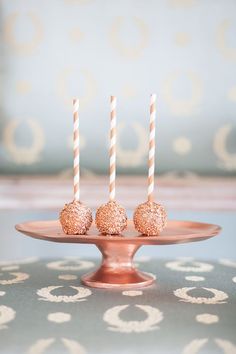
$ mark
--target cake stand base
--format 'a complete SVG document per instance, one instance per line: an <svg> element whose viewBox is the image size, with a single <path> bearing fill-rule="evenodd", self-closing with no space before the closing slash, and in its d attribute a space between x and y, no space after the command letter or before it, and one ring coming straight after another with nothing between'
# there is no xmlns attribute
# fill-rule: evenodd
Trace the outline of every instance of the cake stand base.
<svg viewBox="0 0 236 354"><path fill-rule="evenodd" d="M115 244L112 242L106 241L101 244L97 247L101 252L103 256L102 263L99 269L89 274L87 274L81 277L82 283L88 286L99 288L138 288L151 285L155 281L154 277L147 274L136 269L133 263L133 258L136 252L139 248L139 246L134 244Z"/></svg>

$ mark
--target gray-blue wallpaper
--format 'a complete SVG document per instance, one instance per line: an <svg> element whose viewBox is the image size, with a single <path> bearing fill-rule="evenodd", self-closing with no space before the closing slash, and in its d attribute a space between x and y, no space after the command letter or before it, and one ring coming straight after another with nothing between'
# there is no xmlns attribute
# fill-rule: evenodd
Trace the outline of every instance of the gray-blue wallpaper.
<svg viewBox="0 0 236 354"><path fill-rule="evenodd" d="M81 101L81 161L83 173L105 173L108 168L109 95L117 95L117 117L118 123L117 160L119 173L146 173L149 114L149 95L153 92L157 93L157 141L156 168L161 173L188 172L202 174L234 175L236 169L236 0L121 0L117 1L99 0L26 0L18 1L0 0L0 83L0 173L55 173L68 175L72 162L72 116L71 98L77 95Z"/></svg>

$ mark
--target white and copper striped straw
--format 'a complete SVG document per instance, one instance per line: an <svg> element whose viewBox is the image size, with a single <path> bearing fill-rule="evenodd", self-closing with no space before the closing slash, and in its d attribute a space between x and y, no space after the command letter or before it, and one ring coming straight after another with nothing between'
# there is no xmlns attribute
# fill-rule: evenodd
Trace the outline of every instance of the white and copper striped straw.
<svg viewBox="0 0 236 354"><path fill-rule="evenodd" d="M109 192L109 200L114 202L115 198L115 189L116 169L116 98L115 96L111 96L110 105L111 112L110 113L110 149L109 153L110 161L110 173Z"/></svg>
<svg viewBox="0 0 236 354"><path fill-rule="evenodd" d="M74 200L79 202L80 198L80 161L79 140L79 112L78 114L79 108L79 99L73 99L73 117L74 121L73 136L73 142L74 162Z"/></svg>
<svg viewBox="0 0 236 354"><path fill-rule="evenodd" d="M149 150L148 171L148 201L152 202L154 198L153 193L154 195L154 183L155 163L155 127L156 107L155 108L156 100L156 95L152 93L150 100L150 123L149 144Z"/></svg>

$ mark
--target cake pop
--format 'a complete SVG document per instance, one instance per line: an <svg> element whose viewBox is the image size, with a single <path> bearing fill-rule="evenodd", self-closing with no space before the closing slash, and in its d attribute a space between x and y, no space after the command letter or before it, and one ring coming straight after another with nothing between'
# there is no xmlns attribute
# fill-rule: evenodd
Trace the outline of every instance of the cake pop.
<svg viewBox="0 0 236 354"><path fill-rule="evenodd" d="M111 110L110 133L110 172L109 195L109 202L101 206L97 209L96 216L96 225L99 230L101 234L116 235L121 233L127 226L127 218L126 213L124 208L115 201L115 189L116 167L116 97L111 96Z"/></svg>
<svg viewBox="0 0 236 354"><path fill-rule="evenodd" d="M74 141L74 200L70 203L66 204L63 208L60 213L60 222L63 230L66 234L73 235L77 234L79 235L86 234L90 227L92 223L92 213L90 209L85 205L80 202L80 173L79 150L79 117L78 113L79 105L79 100L74 98L73 103L74 112L73 110L74 124L74 133L73 137Z"/></svg>
<svg viewBox="0 0 236 354"><path fill-rule="evenodd" d="M154 181L155 159L155 122L156 108L155 110L156 95L152 93L150 104L150 124L149 147L149 161L148 165L149 169L148 178L148 201L139 205L136 209L134 213L133 219L136 230L144 235L149 236L155 236L159 234L165 227L167 223L167 214L164 207L160 204L153 202Z"/></svg>

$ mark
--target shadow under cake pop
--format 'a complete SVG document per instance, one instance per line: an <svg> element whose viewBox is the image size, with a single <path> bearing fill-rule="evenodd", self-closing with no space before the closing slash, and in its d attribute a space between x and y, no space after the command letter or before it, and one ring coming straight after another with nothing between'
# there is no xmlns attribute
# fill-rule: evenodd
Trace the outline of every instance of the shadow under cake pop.
<svg viewBox="0 0 236 354"><path fill-rule="evenodd" d="M149 146L149 150L148 173L148 201L141 204L136 208L134 213L133 218L134 225L137 231L144 235L149 236L155 236L160 234L167 225L167 214L165 208L161 204L153 202L154 183L155 161L155 120L156 110L155 105L156 99L156 95L152 93L150 103L150 123Z"/></svg>
<svg viewBox="0 0 236 354"><path fill-rule="evenodd" d="M71 203L65 204L65 205L60 213L59 219L63 230L65 234L72 235L81 235L86 234L90 227L93 221L92 216L92 212L89 207L80 202L80 175L79 142L79 117L78 113L79 107L79 100L74 98L73 103L74 131L73 139L74 151L74 199Z"/></svg>

